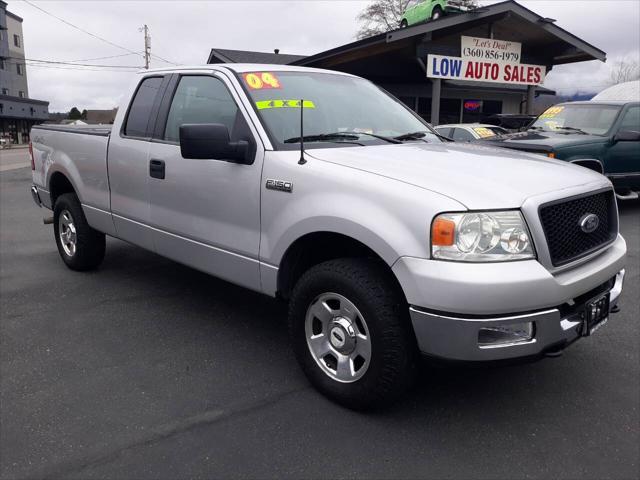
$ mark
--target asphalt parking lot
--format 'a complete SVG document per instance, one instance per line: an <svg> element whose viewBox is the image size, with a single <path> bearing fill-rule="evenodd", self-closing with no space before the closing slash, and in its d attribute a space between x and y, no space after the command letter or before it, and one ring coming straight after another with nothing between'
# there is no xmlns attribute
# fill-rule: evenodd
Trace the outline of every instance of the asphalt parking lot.
<svg viewBox="0 0 640 480"><path fill-rule="evenodd" d="M573 345L562 357L525 365L494 368L431 368L424 371L416 389L390 411L366 415L339 408L314 391L298 369L288 344L284 307L276 301L207 276L117 240L109 240L106 260L99 271L85 274L70 272L58 257L51 226L42 225L42 213L29 196L30 169L20 168L0 172L0 478L175 478L198 477L277 478L639 478L640 373L640 201L621 205L621 229L629 248L625 289L621 302L622 310L592 337Z"/></svg>

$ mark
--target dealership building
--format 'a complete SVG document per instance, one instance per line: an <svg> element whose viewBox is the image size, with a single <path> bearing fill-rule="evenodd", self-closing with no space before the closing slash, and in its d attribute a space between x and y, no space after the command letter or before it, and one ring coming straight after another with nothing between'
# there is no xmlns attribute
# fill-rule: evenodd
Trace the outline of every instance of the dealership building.
<svg viewBox="0 0 640 480"><path fill-rule="evenodd" d="M543 86L545 77L557 65L596 60L606 62L606 53L556 25L554 19L542 16L510 0L463 13L451 14L436 20L370 37L309 56L217 49L211 50L207 63L277 63L322 68L350 73L369 79L394 95L432 124L475 122L490 114L532 114L536 96L556 93Z"/></svg>
<svg viewBox="0 0 640 480"><path fill-rule="evenodd" d="M30 98L29 96L24 48L24 40L22 28L22 18L8 11L6 2L0 0L0 137L5 139L15 144L29 143L29 133L32 126L47 120L49 116L48 109L49 102Z"/></svg>

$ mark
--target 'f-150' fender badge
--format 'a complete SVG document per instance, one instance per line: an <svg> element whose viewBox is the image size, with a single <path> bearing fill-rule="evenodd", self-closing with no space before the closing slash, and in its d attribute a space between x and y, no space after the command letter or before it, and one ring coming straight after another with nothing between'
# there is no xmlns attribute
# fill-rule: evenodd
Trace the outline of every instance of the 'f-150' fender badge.
<svg viewBox="0 0 640 480"><path fill-rule="evenodd" d="M272 179L267 179L266 184L266 189L281 191L291 193L293 189L293 185L292 182L285 181Z"/></svg>

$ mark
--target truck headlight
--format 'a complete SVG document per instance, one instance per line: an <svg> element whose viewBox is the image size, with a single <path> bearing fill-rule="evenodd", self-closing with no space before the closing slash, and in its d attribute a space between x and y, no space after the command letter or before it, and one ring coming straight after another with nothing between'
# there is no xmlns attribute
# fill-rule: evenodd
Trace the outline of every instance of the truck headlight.
<svg viewBox="0 0 640 480"><path fill-rule="evenodd" d="M515 211L451 213L442 214L437 216L432 223L431 236L431 246L433 259L469 262L490 262L519 260L535 258L531 237L521 213Z"/></svg>

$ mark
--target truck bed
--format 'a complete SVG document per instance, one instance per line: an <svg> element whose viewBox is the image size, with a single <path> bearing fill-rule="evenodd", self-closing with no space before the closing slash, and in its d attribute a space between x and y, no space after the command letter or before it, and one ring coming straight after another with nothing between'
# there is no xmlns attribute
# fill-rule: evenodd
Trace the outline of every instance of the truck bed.
<svg viewBox="0 0 640 480"><path fill-rule="evenodd" d="M48 130L69 133L77 133L90 135L109 136L112 126L110 125L45 125L41 124L33 126L33 129L44 130Z"/></svg>

